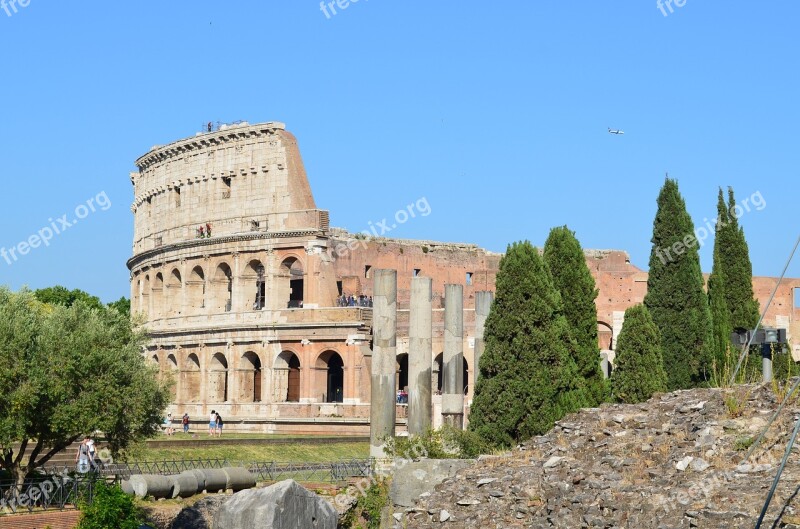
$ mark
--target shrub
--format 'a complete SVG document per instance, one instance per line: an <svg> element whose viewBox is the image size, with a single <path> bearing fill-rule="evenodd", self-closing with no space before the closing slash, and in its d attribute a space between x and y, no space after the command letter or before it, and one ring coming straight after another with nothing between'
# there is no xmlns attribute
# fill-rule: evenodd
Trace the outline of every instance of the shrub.
<svg viewBox="0 0 800 529"><path fill-rule="evenodd" d="M81 509L82 513L81 519L77 529L138 529L144 518L142 511L134 504L133 498L124 493L118 485L111 486L99 481L95 490L94 500L91 505L83 505Z"/></svg>
<svg viewBox="0 0 800 529"><path fill-rule="evenodd" d="M424 434L411 437L400 437L389 439L386 446L386 453L391 457L411 459L427 458L432 459L472 459L492 451L492 446L475 433L461 430L446 425L437 430L428 429Z"/></svg>

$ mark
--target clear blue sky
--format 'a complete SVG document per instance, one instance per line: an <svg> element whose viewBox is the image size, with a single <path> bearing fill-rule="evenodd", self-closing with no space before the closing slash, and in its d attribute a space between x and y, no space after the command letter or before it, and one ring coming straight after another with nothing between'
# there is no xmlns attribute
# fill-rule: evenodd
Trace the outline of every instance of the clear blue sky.
<svg viewBox="0 0 800 529"><path fill-rule="evenodd" d="M497 252L520 238L542 244L552 226L569 224L585 248L627 249L635 265L647 268L656 196L667 172L678 181L696 225L715 215L717 186L733 186L740 201L758 192L767 205L742 216L756 275L778 275L798 234L799 100L800 3L688 1L665 18L654 2L604 2L362 0L326 18L317 0L213 2L50 2L31 0L28 6L0 12L0 105L1 247L10 248L103 191L111 203L10 265L0 259L0 284L37 288L57 284L86 290L108 301L130 293L126 265L132 245L132 187L128 177L136 158L153 146L193 135L205 121L283 121L298 138L318 207L330 210L332 224L360 232L424 196L433 213L410 220L390 233L396 237L471 242ZM711 270L711 240L701 250L704 271ZM624 137L607 134L607 127L624 129ZM800 258L789 273L800 277Z"/></svg>

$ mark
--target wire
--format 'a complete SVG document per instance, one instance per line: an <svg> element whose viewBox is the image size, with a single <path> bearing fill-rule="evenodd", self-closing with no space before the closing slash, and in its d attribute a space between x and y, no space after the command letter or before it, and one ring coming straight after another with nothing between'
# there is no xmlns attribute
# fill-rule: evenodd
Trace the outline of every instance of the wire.
<svg viewBox="0 0 800 529"><path fill-rule="evenodd" d="M736 377L740 369L746 354L748 354L753 341L755 338L756 332L761 325L781 283L784 278L788 268L798 247L800 244L800 235L788 259L781 275L778 280L766 305L757 323L755 328L750 335L747 346L743 348L738 360L737 366L732 375L730 381L732 387L735 383Z"/></svg>
<svg viewBox="0 0 800 529"><path fill-rule="evenodd" d="M763 508L754 528L756 529L760 529L762 523L774 495L783 472L787 463L797 436L800 431L800 417L798 417L792 436L787 447L786 451L771 488Z"/></svg>
<svg viewBox="0 0 800 529"><path fill-rule="evenodd" d="M745 456L743 461L747 461L752 455L757 447L766 435L771 426L787 403L790 399L792 395L800 385L800 378L798 378L784 398L778 408L762 431Z"/></svg>

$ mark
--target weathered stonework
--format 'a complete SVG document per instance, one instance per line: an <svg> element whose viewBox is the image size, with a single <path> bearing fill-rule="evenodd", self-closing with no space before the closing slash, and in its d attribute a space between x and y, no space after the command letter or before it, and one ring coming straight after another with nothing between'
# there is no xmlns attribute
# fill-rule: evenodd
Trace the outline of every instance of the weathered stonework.
<svg viewBox="0 0 800 529"><path fill-rule="evenodd" d="M444 284L463 285L464 306L464 379L467 413L475 379L475 295L481 291L493 291L501 255L467 244L370 238L330 228L328 211L317 209L294 136L280 122L251 125L244 123L151 149L136 162L139 171L131 174L135 198L132 208L135 220L133 256L130 260L132 311L144 314L152 340L146 355L166 374L171 373L176 381L173 417L186 413L201 423L212 409L218 411L232 428L257 431L366 434L369 430L372 308L337 306L339 294L373 297L373 272L379 269L397 269L397 389L408 387L409 317L411 281L415 274L433 279L432 389L434 426L441 423L442 355L444 348ZM625 309L643 300L648 274L632 265L625 251L588 250L585 257L600 290L597 300L600 346L611 360ZM794 306L794 288L800 288L800 280L784 280L766 319L766 326L779 324L797 337L800 312ZM777 281L772 278L754 278L755 294L763 304ZM405 406L397 406L398 424L405 424Z"/></svg>

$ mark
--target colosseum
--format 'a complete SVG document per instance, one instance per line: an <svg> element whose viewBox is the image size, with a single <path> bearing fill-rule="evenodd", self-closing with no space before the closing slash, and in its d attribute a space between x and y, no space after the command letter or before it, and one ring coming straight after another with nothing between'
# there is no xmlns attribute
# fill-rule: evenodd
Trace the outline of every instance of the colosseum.
<svg viewBox="0 0 800 529"><path fill-rule="evenodd" d="M464 286L464 389L467 414L475 375L474 353L476 333L475 298L479 291L493 291L501 255L467 244L392 239L356 234L330 227L328 211L317 208L295 137L279 122L252 125L244 123L220 127L150 150L136 161L138 172L130 173L135 195L133 256L130 260L132 312L143 314L151 339L146 355L175 381L171 412L178 417L185 412L200 424L212 409L220 412L229 426L236 430L284 433L367 434L369 425L373 274L380 269L398 270L398 328L396 374L398 389L408 385L408 328L411 277L432 277L434 293L432 375L434 424L441 424L442 363L444 314L443 297L446 283ZM586 250L586 261L596 280L599 342L602 355L613 360L614 342L621 329L625 308L644 300L648 274L633 265L624 250ZM789 337L798 332L797 290L800 280L783 280L766 319L766 325L786 329ZM764 304L778 280L758 276L753 280L757 298ZM426 213L427 202L408 205L409 215ZM405 406L400 402L397 415L399 428L405 424Z"/></svg>

